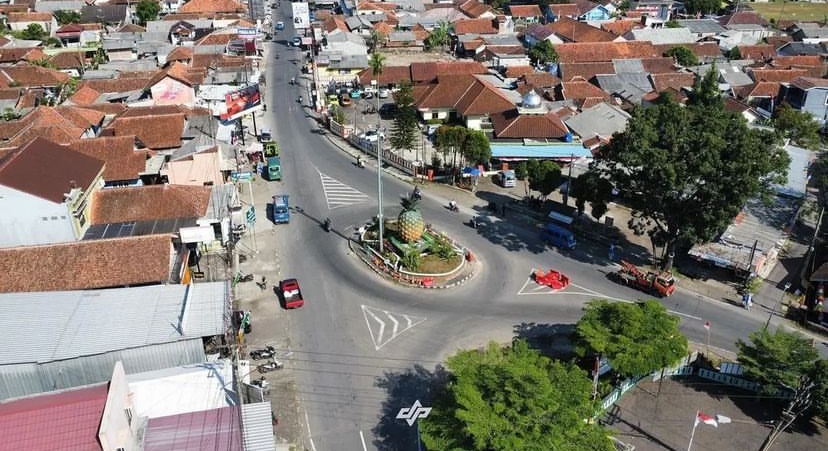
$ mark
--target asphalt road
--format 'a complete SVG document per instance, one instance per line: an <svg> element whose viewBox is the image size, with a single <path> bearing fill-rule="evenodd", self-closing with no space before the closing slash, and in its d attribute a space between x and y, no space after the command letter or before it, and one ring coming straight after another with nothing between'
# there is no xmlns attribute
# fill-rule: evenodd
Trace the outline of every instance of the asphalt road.
<svg viewBox="0 0 828 451"><path fill-rule="evenodd" d="M281 256L283 276L299 278L307 302L304 308L289 313L294 367L311 450L416 450L416 432L403 421L394 419L397 412L417 399L428 405L430 383L440 377L439 363L458 349L481 346L490 340L507 341L517 335L547 334L570 327L580 316L585 302L596 297L629 301L644 297L642 293L608 281L606 256L587 248L564 254L542 246L534 233L493 217L485 228L474 230L463 224L474 212L450 213L444 206L446 201L427 192L420 208L425 219L471 249L482 263L482 270L464 286L448 290L425 290L397 287L380 279L348 252L347 241L358 227L376 214L376 174L373 163L363 170L319 132L309 112L296 102L301 88L288 83L290 78L299 76L301 52L276 42L270 47L267 75L268 116L282 151L283 190L290 194L294 211L287 232L281 233L276 247ZM662 303L682 318L681 330L692 342L707 343L706 319L713 322L708 344L713 348L732 350L736 340L761 327L764 320L737 307L712 302L680 291ZM533 268L555 268L569 275L574 283L566 291L554 293L536 287L528 278ZM408 184L387 175L383 177L385 217L394 217L400 210L399 197L412 189ZM330 216L335 232L326 234L319 223ZM288 28L275 39L292 38L289 19ZM300 92L307 104L307 90Z"/></svg>

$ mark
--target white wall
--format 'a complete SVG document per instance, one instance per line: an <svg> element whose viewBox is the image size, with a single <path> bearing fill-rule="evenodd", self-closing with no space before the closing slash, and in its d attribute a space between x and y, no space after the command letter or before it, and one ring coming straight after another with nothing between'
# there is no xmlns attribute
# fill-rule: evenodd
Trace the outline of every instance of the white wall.
<svg viewBox="0 0 828 451"><path fill-rule="evenodd" d="M0 185L0 209L3 213L0 217L0 247L4 248L17 246L47 244L77 241L72 225L71 215L66 204L58 204Z"/></svg>
<svg viewBox="0 0 828 451"><path fill-rule="evenodd" d="M132 414L126 413L133 410L129 396L129 387L122 364L119 360L115 365L109 387L108 394L99 429L98 435L103 451L116 451L120 448L129 451L133 449L132 444L136 442L132 438L133 424L137 424L137 419L131 418Z"/></svg>

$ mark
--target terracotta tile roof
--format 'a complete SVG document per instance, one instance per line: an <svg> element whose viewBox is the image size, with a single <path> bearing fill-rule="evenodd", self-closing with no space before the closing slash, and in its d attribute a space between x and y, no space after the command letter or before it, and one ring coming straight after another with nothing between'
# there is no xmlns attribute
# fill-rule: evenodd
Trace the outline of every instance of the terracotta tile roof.
<svg viewBox="0 0 828 451"><path fill-rule="evenodd" d="M811 89L817 87L824 88L828 88L828 79L817 78L809 77L798 77L792 81L791 85L799 88L805 90Z"/></svg>
<svg viewBox="0 0 828 451"><path fill-rule="evenodd" d="M0 128L0 138L3 142L3 147L21 147L36 137L42 137L59 144L66 144L75 139L81 138L87 127L78 126L82 121L77 117L78 111L71 112L64 107L57 107L39 106L18 120L8 122L6 128ZM4 134L9 131L14 134Z"/></svg>
<svg viewBox="0 0 828 451"><path fill-rule="evenodd" d="M804 69L767 69L749 68L747 72L753 79L755 81L779 82L790 83L796 78L802 76L808 76L808 71Z"/></svg>
<svg viewBox="0 0 828 451"><path fill-rule="evenodd" d="M743 45L737 46L742 59L746 59L763 61L776 55L775 47L769 44L758 44L756 45Z"/></svg>
<svg viewBox="0 0 828 451"><path fill-rule="evenodd" d="M775 49L777 49L786 44L793 41L792 37L785 35L778 35L774 36L768 36L766 39L767 43Z"/></svg>
<svg viewBox="0 0 828 451"><path fill-rule="evenodd" d="M588 80L592 79L595 75L604 74L615 74L615 68L612 62L572 62L570 63L561 63L559 66L562 81L568 81L578 77Z"/></svg>
<svg viewBox="0 0 828 451"><path fill-rule="evenodd" d="M17 63L21 61L26 61L30 62L42 60L48 57L41 49L36 47L26 48L20 48L16 47L8 48L4 48L0 47L0 63L5 64L10 64Z"/></svg>
<svg viewBox="0 0 828 451"><path fill-rule="evenodd" d="M524 138L537 139L559 139L564 137L568 133L568 129L559 116L552 112L544 114L519 114L518 110L514 109L492 115L491 119L494 132L496 138L507 138L520 139Z"/></svg>
<svg viewBox="0 0 828 451"><path fill-rule="evenodd" d="M154 150L168 149L180 147L185 124L185 114L176 114L152 115L129 117L117 117L107 127L115 136L134 135L146 148Z"/></svg>
<svg viewBox="0 0 828 451"><path fill-rule="evenodd" d="M584 80L573 80L571 81L561 83L561 90L562 100L578 100L594 98L603 99L610 98L607 93L596 86Z"/></svg>
<svg viewBox="0 0 828 451"><path fill-rule="evenodd" d="M58 69L79 69L84 67L85 63L85 58L83 52L70 51L66 52L61 52L51 57L48 61Z"/></svg>
<svg viewBox="0 0 828 451"><path fill-rule="evenodd" d="M236 67L240 68L250 65L243 56L235 56L220 54L194 54L191 64L191 67L198 68L217 68Z"/></svg>
<svg viewBox="0 0 828 451"><path fill-rule="evenodd" d="M626 20L618 19L611 22L605 22L601 23L601 29L610 33L616 36L621 36L633 29L642 27L639 20Z"/></svg>
<svg viewBox="0 0 828 451"><path fill-rule="evenodd" d="M379 22L374 24L374 30L387 36L392 32L394 31L394 27L389 24L388 23L383 21L384 22Z"/></svg>
<svg viewBox="0 0 828 451"><path fill-rule="evenodd" d="M4 4L0 5L0 13L4 13L7 14L13 12L29 12L30 5L24 2L12 4Z"/></svg>
<svg viewBox="0 0 828 451"><path fill-rule="evenodd" d="M53 17L52 13L46 12L9 12L7 15L7 22L11 23L26 22L51 22Z"/></svg>
<svg viewBox="0 0 828 451"><path fill-rule="evenodd" d="M191 87L195 84L191 78L192 75L190 67L185 64L176 61L172 61L165 69L161 69L157 71L144 88L149 88L155 85L167 77L169 77Z"/></svg>
<svg viewBox="0 0 828 451"><path fill-rule="evenodd" d="M671 73L676 71L674 60L670 57L659 57L657 58L641 58L640 60L646 73Z"/></svg>
<svg viewBox="0 0 828 451"><path fill-rule="evenodd" d="M779 96L782 86L780 82L771 82L761 81L750 85L744 86L737 89L737 97L742 99L761 98L775 98Z"/></svg>
<svg viewBox="0 0 828 451"><path fill-rule="evenodd" d="M19 86L24 87L54 87L69 80L70 76L67 74L56 70L38 66L22 65L4 67L0 68L0 78L7 83L15 83Z"/></svg>
<svg viewBox="0 0 828 451"><path fill-rule="evenodd" d="M470 19L460 20L454 23L454 27L456 35L471 34L498 34L498 26L494 19L488 18L480 18L478 19Z"/></svg>
<svg viewBox="0 0 828 451"><path fill-rule="evenodd" d="M771 61L771 65L778 67L805 67L809 66L814 67L820 67L824 66L823 59L819 56L774 56Z"/></svg>
<svg viewBox="0 0 828 451"><path fill-rule="evenodd" d="M579 43L569 43L559 44L555 46L559 58L559 62L565 63L578 62L602 62L611 61L615 59L621 59L651 57L659 57L663 55L650 42L636 41L627 41L625 42L601 42Z"/></svg>
<svg viewBox="0 0 828 451"><path fill-rule="evenodd" d="M530 74L534 73L534 68L531 66L515 65L517 66L510 66L506 67L505 74L506 78L518 78Z"/></svg>
<svg viewBox="0 0 828 451"><path fill-rule="evenodd" d="M81 86L87 86L103 94L114 93L123 93L133 91L143 90L149 82L151 77L132 78L128 77L122 77L124 78L110 79L98 79L86 80L81 83Z"/></svg>
<svg viewBox="0 0 828 451"><path fill-rule="evenodd" d="M222 31L224 30L219 30L219 32L214 32L204 36L193 44L196 46L203 46L226 45L231 41L238 39L238 34L234 33L227 33Z"/></svg>
<svg viewBox="0 0 828 451"><path fill-rule="evenodd" d="M754 11L740 11L733 14L720 17L718 20L721 25L726 27L730 25L766 25L766 21L757 13Z"/></svg>
<svg viewBox="0 0 828 451"><path fill-rule="evenodd" d="M720 48L716 42L700 42L702 43L688 44L664 44L652 45L659 52L659 56L663 56L666 52L675 47L686 47L700 59L707 58L718 58L722 56L722 53Z"/></svg>
<svg viewBox="0 0 828 451"><path fill-rule="evenodd" d="M122 114L117 117L122 118L128 118L163 115L185 114L189 111L186 107L178 105L154 105L152 106L131 106Z"/></svg>
<svg viewBox="0 0 828 451"><path fill-rule="evenodd" d="M0 90L0 99L5 100L15 100L19 98L20 94L20 90L16 88L4 88Z"/></svg>
<svg viewBox="0 0 828 451"><path fill-rule="evenodd" d="M564 42L608 42L618 38L616 36L586 23L564 17L551 24L545 25L546 28L550 30Z"/></svg>
<svg viewBox="0 0 828 451"><path fill-rule="evenodd" d="M388 12L395 12L397 6L395 3L387 2L360 1L357 9L362 10L380 10Z"/></svg>
<svg viewBox="0 0 828 451"><path fill-rule="evenodd" d="M98 433L108 394L108 383L34 396L4 402L0 407L0 430L4 430L4 445L10 449L38 451L62 448L81 449L93 451L101 451L102 448L98 440ZM44 433L30 433L36 430Z"/></svg>
<svg viewBox="0 0 828 451"><path fill-rule="evenodd" d="M547 6L556 17L567 17L574 18L578 17L581 13L580 8L577 4L571 3L564 3L560 4L551 4Z"/></svg>
<svg viewBox="0 0 828 451"><path fill-rule="evenodd" d="M146 169L147 151L134 151L135 136L120 136L118 137L100 137L75 140L67 148L104 161L105 165L103 175L104 181L124 181L138 179L140 173Z"/></svg>
<svg viewBox="0 0 828 451"><path fill-rule="evenodd" d="M193 57L193 48L190 46L176 46L167 56L167 62L176 61L190 61Z"/></svg>
<svg viewBox="0 0 828 451"><path fill-rule="evenodd" d="M58 204L63 203L66 195L73 186L83 189L87 189L104 169L104 161L74 152L69 152L62 146L39 137L7 155L0 163L0 184Z"/></svg>
<svg viewBox="0 0 828 451"><path fill-rule="evenodd" d="M740 114L746 111L752 110L750 106L727 95L724 99L724 106L725 110L726 110Z"/></svg>
<svg viewBox="0 0 828 451"><path fill-rule="evenodd" d="M410 76L413 83L434 81L439 75L458 74L484 74L488 73L488 69L479 62L467 61L458 61L454 62L415 62L410 64Z"/></svg>
<svg viewBox="0 0 828 451"><path fill-rule="evenodd" d="M203 186L165 185L149 185L137 187L111 188L97 191L92 201L91 224L113 224L117 223L187 218L201 218L207 215L207 210L211 194L211 188Z"/></svg>
<svg viewBox="0 0 828 451"><path fill-rule="evenodd" d="M527 84L537 88L551 88L556 86L562 81L556 76L547 72L541 72L533 73L535 72L524 75L520 80Z"/></svg>
<svg viewBox="0 0 828 451"><path fill-rule="evenodd" d="M127 23L121 26L115 31L125 33L131 32L132 33L142 33L146 31L146 29L136 24Z"/></svg>
<svg viewBox="0 0 828 451"><path fill-rule="evenodd" d="M340 30L344 32L350 32L349 28L345 22L341 17L337 16L331 16L323 21L322 26L323 30L327 33L330 33L336 30Z"/></svg>
<svg viewBox="0 0 828 451"><path fill-rule="evenodd" d="M454 108L461 116L472 115L482 115L500 112L515 108L514 103L503 95L494 87L470 74L439 75L437 82L429 85L417 86L414 92L415 102L418 108Z"/></svg>
<svg viewBox="0 0 828 451"><path fill-rule="evenodd" d="M183 14L192 13L236 13L245 11L246 7L242 4L233 0L190 0L178 9L178 12Z"/></svg>
<svg viewBox="0 0 828 451"><path fill-rule="evenodd" d="M414 35L416 40L423 42L432 34L420 25L419 24L412 27L411 31ZM375 25L374 29L376 30L379 28ZM383 22L379 24L385 25L387 24ZM390 25L389 26L390 29L394 29Z"/></svg>
<svg viewBox="0 0 828 451"><path fill-rule="evenodd" d="M681 90L683 88L694 87L696 75L692 73L687 73L671 72L673 73L650 74L650 78L656 92L660 93L669 89Z"/></svg>
<svg viewBox="0 0 828 451"><path fill-rule="evenodd" d="M84 108L102 112L107 115L117 115L123 113L127 108L126 104L120 103L110 103L99 103L88 105L84 105Z"/></svg>
<svg viewBox="0 0 828 451"><path fill-rule="evenodd" d="M94 127L101 127L105 115L101 112L80 107L67 105L61 105L54 108L56 112L68 120L78 128L85 130Z"/></svg>
<svg viewBox="0 0 828 451"><path fill-rule="evenodd" d="M315 18L319 21L324 21L333 16L335 12L328 10L322 9L318 9L315 13Z"/></svg>
<svg viewBox="0 0 828 451"><path fill-rule="evenodd" d="M606 98L595 97L586 98L579 101L580 105L580 110L585 110L593 107L599 104L606 102Z"/></svg>
<svg viewBox="0 0 828 451"><path fill-rule="evenodd" d="M83 290L134 285L168 283L172 267L172 254L171 235L148 235L125 238L82 241L73 243L0 249L0 291L9 292ZM49 267L49 277L40 276L43 267Z"/></svg>
<svg viewBox="0 0 828 451"><path fill-rule="evenodd" d="M459 5L458 9L466 15L471 18L478 18L482 15L488 12L492 11L491 7L480 2L476 0L467 0Z"/></svg>
<svg viewBox="0 0 828 451"><path fill-rule="evenodd" d="M538 5L509 5L508 8L511 16L514 17L527 18L531 18L535 17L539 18L543 17L543 13Z"/></svg>
<svg viewBox="0 0 828 451"><path fill-rule="evenodd" d="M44 92L42 89L36 88L25 89L23 88L18 88L21 94L15 109L30 109L36 107L43 96Z"/></svg>

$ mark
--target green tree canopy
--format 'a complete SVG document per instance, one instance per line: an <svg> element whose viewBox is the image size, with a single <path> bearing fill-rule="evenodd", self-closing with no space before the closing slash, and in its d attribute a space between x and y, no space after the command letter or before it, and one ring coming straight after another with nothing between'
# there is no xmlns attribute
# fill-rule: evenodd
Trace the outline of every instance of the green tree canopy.
<svg viewBox="0 0 828 451"><path fill-rule="evenodd" d="M422 441L427 449L447 451L583 451L611 451L613 447L604 428L584 421L592 415L590 380L584 371L574 366L552 361L529 348L525 341L516 341L512 346L503 348L493 342L485 350L462 351L448 359L447 365L451 373L451 379L443 395L436 398L430 415L420 422Z"/></svg>
<svg viewBox="0 0 828 451"><path fill-rule="evenodd" d="M369 59L369 66L372 70L372 75L376 78L377 76L382 74L385 66L385 57L382 53L374 52Z"/></svg>
<svg viewBox="0 0 828 451"><path fill-rule="evenodd" d="M449 26L445 21L441 21L436 25L424 42L426 49L431 50L438 48L443 49L449 42Z"/></svg>
<svg viewBox="0 0 828 451"><path fill-rule="evenodd" d="M59 25L73 24L80 23L81 19L81 15L80 12L72 10L57 10L52 13Z"/></svg>
<svg viewBox="0 0 828 451"><path fill-rule="evenodd" d="M773 185L784 183L790 159L781 147L774 132L748 128L742 116L724 109L717 82L718 71L714 68L698 82L690 94L687 107L668 101L645 108L635 108L624 132L616 133L592 164L590 170L607 179L622 193L635 215L650 223L665 239L667 256L665 268L671 268L673 253L678 242L694 243L710 241L730 224L749 199L770 193ZM601 192L593 192L584 200L605 203L609 200Z"/></svg>
<svg viewBox="0 0 828 451"><path fill-rule="evenodd" d="M767 329L763 328L749 335L750 344L738 339L736 344L738 351L738 360L744 370L744 374L752 380L762 385L763 391L772 392L780 385L790 388L796 388L799 384L800 377L810 375L819 356L817 351L808 339L799 334L778 329L772 335Z"/></svg>
<svg viewBox="0 0 828 451"><path fill-rule="evenodd" d="M434 142L435 148L445 157L447 162L450 155L451 157L451 166L455 168L458 162L458 157L462 159L460 163L464 162L473 163L488 161L491 157L491 152L489 140L483 132L475 130L471 130L461 126L441 126L437 131L435 135Z"/></svg>
<svg viewBox="0 0 828 451"><path fill-rule="evenodd" d="M30 23L26 28L19 32L20 39L31 40L42 40L47 39L48 35L40 24L34 23Z"/></svg>
<svg viewBox="0 0 828 451"><path fill-rule="evenodd" d="M398 112L394 119L391 133L390 142L392 146L398 149L405 149L409 150L414 147L417 130L417 120L412 90L412 86L410 82L405 82L400 85L400 89L396 94L395 98Z"/></svg>
<svg viewBox="0 0 828 451"><path fill-rule="evenodd" d="M698 58L688 47L684 46L677 46L667 50L664 54L664 56L674 58L679 65L687 67L688 66L695 66L699 64Z"/></svg>
<svg viewBox="0 0 828 451"><path fill-rule="evenodd" d="M387 36L383 33L379 31L375 30L371 30L371 33L368 42L372 53L382 46L386 40Z"/></svg>
<svg viewBox="0 0 828 451"><path fill-rule="evenodd" d="M626 377L642 376L664 367L674 364L687 355L687 340L678 329L679 318L668 313L665 307L657 301L651 300L637 303L611 302L604 300L593 300L588 303L583 316L576 324L575 341L576 353L581 356L601 355L607 358L615 371L620 375Z"/></svg>
<svg viewBox="0 0 828 451"><path fill-rule="evenodd" d="M612 185L607 179L602 177L597 172L589 171L580 175L572 181L570 195L576 199L575 204L580 213L584 213L586 206L586 199L594 197L597 192L597 198L606 199L610 199L612 192ZM596 219L600 219L606 212L607 208L603 203L598 202L593 205L592 216Z"/></svg>
<svg viewBox="0 0 828 451"><path fill-rule="evenodd" d="M528 55L533 65L537 66L541 66L558 61L558 55L552 43L547 40L543 40L535 45L529 50Z"/></svg>
<svg viewBox="0 0 828 451"><path fill-rule="evenodd" d="M536 160L529 160L527 167L530 189L540 192L544 198L550 194L561 185L562 180L561 169L557 163L547 160L540 162Z"/></svg>
<svg viewBox="0 0 828 451"><path fill-rule="evenodd" d="M149 21L155 20L161 10L161 6L157 0L141 0L136 6L136 15L138 18L141 25L145 25Z"/></svg>
<svg viewBox="0 0 828 451"><path fill-rule="evenodd" d="M821 418L824 422L828 422L828 360L823 360L818 361L814 367L813 372L813 379L816 384L813 394L814 398L813 407L813 412Z"/></svg>
<svg viewBox="0 0 828 451"><path fill-rule="evenodd" d="M741 52L738 46L734 46L727 52L726 53L726 57L731 60L741 60L742 58Z"/></svg>
<svg viewBox="0 0 828 451"><path fill-rule="evenodd" d="M698 13L705 14L712 14L718 12L721 8L721 0L686 0L683 2L686 13L693 15Z"/></svg>
<svg viewBox="0 0 828 451"><path fill-rule="evenodd" d="M788 103L783 103L774 111L773 124L776 130L785 138L789 139L797 145L816 150L820 144L820 134L819 136L820 125L810 113L793 109Z"/></svg>

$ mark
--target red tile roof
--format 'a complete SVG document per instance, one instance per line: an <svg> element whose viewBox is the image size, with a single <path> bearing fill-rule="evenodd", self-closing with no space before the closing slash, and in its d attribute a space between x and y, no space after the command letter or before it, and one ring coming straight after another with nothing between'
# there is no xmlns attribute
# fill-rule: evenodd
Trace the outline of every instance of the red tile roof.
<svg viewBox="0 0 828 451"><path fill-rule="evenodd" d="M582 63L576 62L570 63L561 63L559 66L562 80L567 81L577 77L583 78L585 80L591 80L595 75L610 74L615 74L615 68L612 62L584 62Z"/></svg>
<svg viewBox="0 0 828 451"><path fill-rule="evenodd" d="M642 27L639 20L628 20L618 19L611 22L605 22L601 23L601 29L610 33L616 36L621 36L633 29Z"/></svg>
<svg viewBox="0 0 828 451"><path fill-rule="evenodd" d="M104 169L104 162L96 158L73 152L69 152L61 146L39 137L34 139L26 145L6 155L0 163L0 184L13 189L59 204L64 202L66 194L74 187L87 189Z"/></svg>
<svg viewBox="0 0 828 451"><path fill-rule="evenodd" d="M537 88L551 88L556 86L562 81L556 76L547 72L539 72L535 73L527 74L520 78L522 82Z"/></svg>
<svg viewBox="0 0 828 451"><path fill-rule="evenodd" d="M559 4L552 4L548 5L548 7L556 17L567 17L574 18L578 17L581 13L580 7L576 4L572 3L563 3Z"/></svg>
<svg viewBox="0 0 828 451"><path fill-rule="evenodd" d="M430 82L436 80L438 76L452 74L484 74L488 73L488 69L479 62L467 61L458 61L454 62L415 62L410 64L410 76L412 81L416 83L421 82Z"/></svg>
<svg viewBox="0 0 828 451"><path fill-rule="evenodd" d="M0 292L84 290L134 285L168 283L171 277L172 261L172 236L162 234L113 239L91 240L61 244L0 249ZM48 278L39 275L45 266L49 268Z"/></svg>
<svg viewBox="0 0 828 451"><path fill-rule="evenodd" d="M821 88L828 88L828 79L817 78L809 77L798 77L792 81L791 85L797 87L801 89L806 90L818 87Z"/></svg>
<svg viewBox="0 0 828 451"><path fill-rule="evenodd" d="M246 7L242 4L233 0L190 0L178 9L178 12L183 14L192 13L236 13L245 11Z"/></svg>
<svg viewBox="0 0 828 451"><path fill-rule="evenodd" d="M42 60L48 57L40 48L35 47L19 48L20 47L4 48L0 47L0 63L9 64L17 63L21 61L26 61L30 62Z"/></svg>
<svg viewBox="0 0 828 451"><path fill-rule="evenodd" d="M180 147L185 124L185 114L152 115L129 117L116 117L106 128L116 136L134 135L146 148L154 150L168 149Z"/></svg>
<svg viewBox="0 0 828 451"><path fill-rule="evenodd" d="M539 18L543 17L543 13L538 5L509 5L508 8L510 13L512 17L529 18Z"/></svg>
<svg viewBox="0 0 828 451"><path fill-rule="evenodd" d="M58 144L67 144L71 141L82 137L85 131L89 126L84 127L84 122L89 123L94 118L92 111L81 112L77 110L72 110L69 106L55 107L39 106L17 121L10 121L0 126L0 140L4 140L3 145L7 147L20 147L37 137L42 137Z"/></svg>
<svg viewBox="0 0 828 451"><path fill-rule="evenodd" d="M46 12L9 12L7 15L7 22L11 23L28 22L51 22L53 17L52 13Z"/></svg>
<svg viewBox="0 0 828 451"><path fill-rule="evenodd" d="M718 58L722 56L722 53L720 48L716 42L699 42L701 43L689 44L664 44L652 45L660 54L659 56L663 56L669 50L676 47L686 47L700 59L709 58Z"/></svg>
<svg viewBox="0 0 828 451"><path fill-rule="evenodd" d="M470 34L498 34L498 25L494 18L480 18L478 19L467 19L454 22L454 30L457 35Z"/></svg>
<svg viewBox="0 0 828 451"><path fill-rule="evenodd" d="M176 61L188 61L192 60L193 56L193 47L189 46L176 46L167 56L167 62Z"/></svg>
<svg viewBox="0 0 828 451"><path fill-rule="evenodd" d="M564 137L568 133L568 129L559 116L552 112L544 114L520 114L517 109L491 115L492 124L496 138L507 138L520 139L524 138L539 139L559 139Z"/></svg>
<svg viewBox="0 0 828 451"><path fill-rule="evenodd" d="M87 86L98 92L103 94L114 93L123 93L140 90L144 89L149 81L151 80L151 77L139 77L141 78L121 77L123 78L111 79L98 79L86 80L80 83L79 87Z"/></svg>
<svg viewBox="0 0 828 451"><path fill-rule="evenodd" d="M737 90L737 96L742 99L761 98L775 98L779 96L782 85L778 82L768 82L762 81L753 84L741 87Z"/></svg>
<svg viewBox="0 0 828 451"><path fill-rule="evenodd" d="M776 55L776 51L773 45L767 44L759 44L757 45L741 45L737 47L740 53L741 59L746 59L763 61Z"/></svg>
<svg viewBox="0 0 828 451"><path fill-rule="evenodd" d="M0 78L3 84L7 86L13 83L21 87L55 87L69 80L70 76L67 74L56 70L38 66L21 65L5 67L0 68Z"/></svg>
<svg viewBox="0 0 828 451"><path fill-rule="evenodd" d="M680 90L683 88L690 88L694 87L696 75L692 73L684 73L672 72L674 73L650 74L650 75L655 91L660 93L669 89Z"/></svg>
<svg viewBox="0 0 828 451"><path fill-rule="evenodd" d="M91 224L111 224L125 222L131 222L185 218L201 218L206 216L212 188L208 186L165 185L150 185L138 187L112 188L97 191L92 199Z"/></svg>
<svg viewBox="0 0 828 451"><path fill-rule="evenodd" d="M671 73L676 71L675 63L672 57L659 57L657 58L641 58L640 60L646 73Z"/></svg>
<svg viewBox="0 0 828 451"><path fill-rule="evenodd" d="M105 167L103 174L104 180L110 182L125 181L138 179L140 174L146 170L147 151L134 151L135 136L121 136L117 137L100 137L75 140L67 148L104 161Z"/></svg>
<svg viewBox="0 0 828 451"><path fill-rule="evenodd" d="M766 21L757 13L754 11L740 11L733 14L720 17L718 20L721 25L726 27L730 25L766 25Z"/></svg>
<svg viewBox="0 0 828 451"><path fill-rule="evenodd" d="M586 23L568 18L562 18L551 24L545 25L546 28L550 30L564 42L608 42L618 38L611 33L592 26Z"/></svg>
<svg viewBox="0 0 828 451"><path fill-rule="evenodd" d="M521 65L519 66L510 66L506 67L505 76L508 78L516 78L530 74L536 72L532 66L525 66Z"/></svg>
<svg viewBox="0 0 828 451"><path fill-rule="evenodd" d="M407 66L390 66L383 68L383 71L376 78L380 85L397 84L403 81L411 81L411 69ZM356 75L360 83L367 86L374 78L373 71L370 67L361 71Z"/></svg>
<svg viewBox="0 0 828 451"><path fill-rule="evenodd" d="M455 75L442 75L438 77L437 83L418 87L414 92L415 102L418 108L453 108L462 116L473 115L484 115L515 109L515 104L488 83L468 74L457 74Z"/></svg>
<svg viewBox="0 0 828 451"><path fill-rule="evenodd" d="M770 69L748 68L748 74L756 81L783 82L788 83L792 82L795 78L802 76L808 76L808 71L804 69Z"/></svg>
<svg viewBox="0 0 828 451"><path fill-rule="evenodd" d="M567 82L561 82L561 93L564 100L575 100L595 98L600 99L610 98L607 93L596 86L584 80L575 80Z"/></svg>
<svg viewBox="0 0 828 451"><path fill-rule="evenodd" d="M68 51L66 52L61 52L49 58L49 62L57 69L80 69L84 67L86 63L85 58L83 53L78 51Z"/></svg>
<svg viewBox="0 0 828 451"><path fill-rule="evenodd" d="M344 32L350 32L349 28L341 16L332 16L324 20L322 27L325 32L330 33L336 30L340 30Z"/></svg>
<svg viewBox="0 0 828 451"><path fill-rule="evenodd" d="M649 42L645 41L627 41L625 42L601 42L579 43L567 43L555 45L555 49L561 63L582 62L602 62L611 61L615 59L622 59L652 57L659 57L663 55Z"/></svg>
<svg viewBox="0 0 828 451"><path fill-rule="evenodd" d="M493 10L491 7L480 2L476 0L467 0L459 5L458 9L466 15L471 18L478 18L482 15Z"/></svg>
<svg viewBox="0 0 828 451"><path fill-rule="evenodd" d="M771 61L771 65L778 67L824 67L823 59L819 56L774 56Z"/></svg>
<svg viewBox="0 0 828 451"><path fill-rule="evenodd" d="M0 403L0 428L3 432L3 447L7 449L34 451L50 451L59 449L70 450L98 451L103 450L97 438L108 394L108 383L60 392L48 393Z"/></svg>

